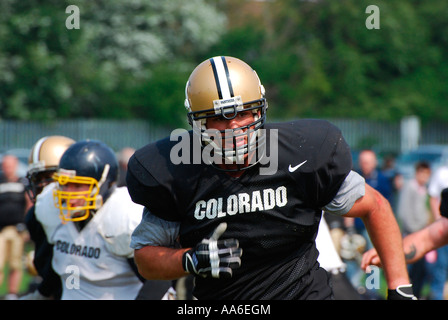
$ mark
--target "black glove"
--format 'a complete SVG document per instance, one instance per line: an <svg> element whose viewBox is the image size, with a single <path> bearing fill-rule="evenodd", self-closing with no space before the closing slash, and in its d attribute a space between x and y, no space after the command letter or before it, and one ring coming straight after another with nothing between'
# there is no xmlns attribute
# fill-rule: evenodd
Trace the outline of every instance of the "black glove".
<svg viewBox="0 0 448 320"><path fill-rule="evenodd" d="M417 300L417 297L414 296L413 291L412 284L407 284L409 285L403 285L399 286L394 290L389 289L388 291L387 300Z"/></svg>
<svg viewBox="0 0 448 320"><path fill-rule="evenodd" d="M440 208L440 212L443 217L448 218L448 188L445 189L441 191L441 201Z"/></svg>
<svg viewBox="0 0 448 320"><path fill-rule="evenodd" d="M227 223L221 223L215 230L212 236L208 239L204 239L193 248L183 254L182 260L182 264L186 272L204 277L223 278L230 278L232 275L232 269L240 268L241 262L242 249L239 246L238 240L234 239L218 240L220 236L224 233L227 227Z"/></svg>

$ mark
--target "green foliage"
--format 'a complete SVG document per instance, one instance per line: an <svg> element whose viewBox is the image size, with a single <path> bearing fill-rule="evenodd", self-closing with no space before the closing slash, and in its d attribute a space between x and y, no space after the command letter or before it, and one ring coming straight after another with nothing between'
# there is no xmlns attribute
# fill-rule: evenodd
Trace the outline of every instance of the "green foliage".
<svg viewBox="0 0 448 320"><path fill-rule="evenodd" d="M269 57L276 57L275 63L265 63L263 68L272 69L263 72L268 76L263 80L266 87L272 90L272 100L280 106L273 113L278 117L361 117L380 120L397 120L404 116L414 114L426 119L443 116L448 120L444 106L448 91L442 84L442 78L447 76L446 72L447 38L439 28L446 26L447 22L437 15L447 15L447 10L442 1L433 1L430 5L420 1L374 1L380 10L380 29L369 30L365 26L365 21L369 15L364 10L372 1L342 0L309 2L301 1L276 1L273 7L275 38L265 40L274 42L264 54ZM430 16L439 17L431 21Z"/></svg>
<svg viewBox="0 0 448 320"><path fill-rule="evenodd" d="M186 126L183 104L185 83L194 66L206 58L216 55L231 55L243 59L255 68L267 90L271 118L314 117L347 117L394 121L408 115L416 115L425 120L435 119L448 121L448 88L445 83L448 76L448 7L445 0L374 0L329 0L307 1L281 0L261 2L237 1L174 0L170 1L70 0L2 0L0 4L0 119L50 119L75 117L116 118L143 118L171 126ZM80 29L67 30L65 21L69 15L64 9L73 3L80 8ZM365 9L372 4L380 9L380 29L369 30L365 24L370 14Z"/></svg>
<svg viewBox="0 0 448 320"><path fill-rule="evenodd" d="M168 111L179 105L183 106L183 98L179 99L185 89L179 90L180 76L185 84L188 74L178 70L185 70L193 56L205 50L216 41L225 29L226 17L211 4L203 0L148 1L144 0L121 1L81 0L74 1L64 0L4 0L0 5L0 118L15 119L46 119L79 117L112 118L129 118L143 116L172 124L179 120L178 116L171 116ZM68 29L65 22L72 12L66 13L66 8L73 3L79 8L80 29ZM165 114L166 118L160 119Z"/></svg>

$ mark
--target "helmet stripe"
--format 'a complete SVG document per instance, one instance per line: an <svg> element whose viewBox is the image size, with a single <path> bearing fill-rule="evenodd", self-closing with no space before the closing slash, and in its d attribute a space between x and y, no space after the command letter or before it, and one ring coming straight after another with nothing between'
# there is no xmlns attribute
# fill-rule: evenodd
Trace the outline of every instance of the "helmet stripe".
<svg viewBox="0 0 448 320"><path fill-rule="evenodd" d="M40 139L39 139L35 146L33 150L32 157L32 163L36 163L40 161L40 157L39 157L42 145L47 139L49 137L44 137Z"/></svg>
<svg viewBox="0 0 448 320"><path fill-rule="evenodd" d="M216 66L214 60L214 58L211 58L210 60L214 76L216 85L218 91L218 95L219 99L222 99L222 95L221 88L219 80L219 75L218 77Z"/></svg>
<svg viewBox="0 0 448 320"><path fill-rule="evenodd" d="M226 60L224 56L221 57L224 68L226 75L227 82L229 89L230 97L234 97L233 89L230 77L228 66Z"/></svg>
<svg viewBox="0 0 448 320"><path fill-rule="evenodd" d="M226 62L224 57L214 57L210 59L212 67L218 92L219 99L228 99L233 97L233 90L230 81L229 73Z"/></svg>

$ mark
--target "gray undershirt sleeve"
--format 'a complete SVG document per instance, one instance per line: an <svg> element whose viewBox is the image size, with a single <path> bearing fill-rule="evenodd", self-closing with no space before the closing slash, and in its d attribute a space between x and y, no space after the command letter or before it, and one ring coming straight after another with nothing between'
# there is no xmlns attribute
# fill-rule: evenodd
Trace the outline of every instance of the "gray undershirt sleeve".
<svg viewBox="0 0 448 320"><path fill-rule="evenodd" d="M153 246L176 247L176 240L179 234L179 229L180 223L164 220L154 215L146 207L143 212L143 216L141 221L132 234L130 247L134 249L140 249L146 246Z"/></svg>
<svg viewBox="0 0 448 320"><path fill-rule="evenodd" d="M351 171L347 176L340 188L337 194L333 200L323 208L324 211L330 213L338 215L343 215L350 211L355 202L360 198L365 195L365 179L357 173L355 171Z"/></svg>

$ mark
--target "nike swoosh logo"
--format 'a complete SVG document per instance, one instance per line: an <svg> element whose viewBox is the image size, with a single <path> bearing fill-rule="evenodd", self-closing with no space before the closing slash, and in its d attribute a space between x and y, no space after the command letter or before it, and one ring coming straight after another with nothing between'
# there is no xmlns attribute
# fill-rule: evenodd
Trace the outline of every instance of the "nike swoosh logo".
<svg viewBox="0 0 448 320"><path fill-rule="evenodd" d="M291 173L295 171L300 167L308 161L306 160L304 161L303 162L299 164L294 167L293 168L290 164L288 170L290 171L288 172L292 172Z"/></svg>

